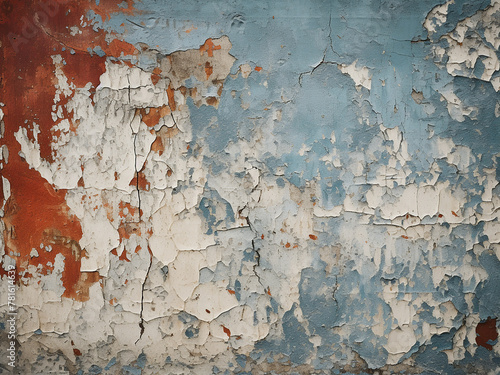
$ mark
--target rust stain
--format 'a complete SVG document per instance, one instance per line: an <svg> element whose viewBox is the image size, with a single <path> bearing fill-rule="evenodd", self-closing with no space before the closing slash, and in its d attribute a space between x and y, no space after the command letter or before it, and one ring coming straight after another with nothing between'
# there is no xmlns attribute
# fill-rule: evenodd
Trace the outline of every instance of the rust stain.
<svg viewBox="0 0 500 375"><path fill-rule="evenodd" d="M152 83L156 86L161 77L160 75L162 71L159 67L155 67L153 71L151 77Z"/></svg>
<svg viewBox="0 0 500 375"><path fill-rule="evenodd" d="M129 262L131 261L127 258L127 254L125 250L124 249L119 257L119 260Z"/></svg>
<svg viewBox="0 0 500 375"><path fill-rule="evenodd" d="M228 328L223 325L220 326L222 327L225 334L229 337L231 336L231 332Z"/></svg>
<svg viewBox="0 0 500 375"><path fill-rule="evenodd" d="M133 178L130 182L130 186L138 186L140 190L149 191L150 189L150 184L147 180L145 174L141 171L139 171Z"/></svg>
<svg viewBox="0 0 500 375"><path fill-rule="evenodd" d="M134 46L126 42L122 41L118 39L114 39L108 44L104 44L100 45L103 51L108 55L116 57L131 55L135 55L139 52Z"/></svg>
<svg viewBox="0 0 500 375"><path fill-rule="evenodd" d="M200 55L203 55L206 51L209 57L213 57L213 51L216 50L220 50L222 46L218 45L214 45L214 44L211 38L210 38L206 40L204 44L200 46L199 51L200 49Z"/></svg>
<svg viewBox="0 0 500 375"><path fill-rule="evenodd" d="M311 234L310 233L309 238L313 240L317 240L318 237L315 235Z"/></svg>
<svg viewBox="0 0 500 375"><path fill-rule="evenodd" d="M194 26L190 26L192 27L186 30L184 31L189 34L191 31L199 29L193 25Z"/></svg>
<svg viewBox="0 0 500 375"><path fill-rule="evenodd" d="M260 72L262 69L262 67L258 66L257 65L254 69L256 70L254 71Z"/></svg>
<svg viewBox="0 0 500 375"><path fill-rule="evenodd" d="M477 345L481 346L491 351L494 347L488 342L492 342L498 339L498 333L496 325L497 318L488 318L485 322L479 323L476 327L476 341Z"/></svg>
<svg viewBox="0 0 500 375"><path fill-rule="evenodd" d="M89 286L100 280L97 272L80 272L81 258L85 256L85 251L78 246L83 232L78 219L70 213L65 201L66 190L53 188L19 155L21 148L14 135L20 124L25 124L32 139L31 123L36 123L39 128L38 140L41 158L52 163L57 153L52 148L52 139L61 134L53 129L62 119L52 120L52 108L56 91L55 67L51 55L61 55L64 63L57 66L74 86L79 88L91 83L91 94L95 89L104 70L106 58L88 52L86 48L100 46L108 55L135 54L135 46L116 39L107 44L105 31L95 31L90 24L86 27L79 26L81 33L72 37L67 28L80 24L80 18L87 13L89 2L63 0L50 2L32 1L12 1L4 0L0 20L0 31L2 46L0 53L3 62L0 71L0 88L3 92L5 132L3 141L10 151L9 163L5 164L2 174L11 183L11 196L4 208L5 214L3 220L6 227L4 234L7 254L14 258L21 273L30 265L41 266L41 275L53 271L47 264L53 263L57 254L64 255L63 285L65 289L63 296L81 301L87 300ZM121 0L102 1L100 6L91 5L96 13L106 17L115 12L134 13L133 1L127 0L128 8L119 7ZM73 94L59 95L58 105L62 109L63 117L71 123L70 133L77 133L78 121L64 107ZM39 257L30 258L31 248L39 249L42 244L52 247L52 251L39 251ZM17 68L15 72L6 70L8 66ZM83 187L83 180L78 184Z"/></svg>
<svg viewBox="0 0 500 375"><path fill-rule="evenodd" d="M170 107L167 105L163 105L165 106L148 108L149 110L148 112L146 108L142 108L137 111L140 115L143 122L149 127L153 127L158 124L159 120L164 117L171 114Z"/></svg>
<svg viewBox="0 0 500 375"><path fill-rule="evenodd" d="M109 20L113 13L123 13L130 16L142 13L140 11L134 8L134 0L103 0L99 2L99 5L96 5L95 2L90 2L91 9L97 14L100 15L103 21ZM127 8L123 7L124 1L127 5Z"/></svg>
<svg viewBox="0 0 500 375"><path fill-rule="evenodd" d="M168 99L169 107L172 112L176 110L176 104L174 94L174 90L171 85L171 83L169 83L169 85L167 89L167 95Z"/></svg>
<svg viewBox="0 0 500 375"><path fill-rule="evenodd" d="M206 98L206 103L211 106L216 107L218 104L218 99L215 97L210 97Z"/></svg>
<svg viewBox="0 0 500 375"><path fill-rule="evenodd" d="M213 68L209 61L208 60L205 64L205 69L206 79L208 80L210 76L211 76L213 72Z"/></svg>

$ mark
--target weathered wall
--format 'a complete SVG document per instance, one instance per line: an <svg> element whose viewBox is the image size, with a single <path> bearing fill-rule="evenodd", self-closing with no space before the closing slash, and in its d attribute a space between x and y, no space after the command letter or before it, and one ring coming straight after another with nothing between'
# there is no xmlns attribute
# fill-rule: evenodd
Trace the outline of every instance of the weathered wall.
<svg viewBox="0 0 500 375"><path fill-rule="evenodd" d="M153 1L1 0L0 4L1 52L0 210L1 346L0 373L39 374L186 374L275 373L325 374L336 373L500 374L497 318L500 314L500 95L500 1L427 0L347 1ZM15 354L14 368L7 354ZM16 351L8 352L13 339Z"/></svg>

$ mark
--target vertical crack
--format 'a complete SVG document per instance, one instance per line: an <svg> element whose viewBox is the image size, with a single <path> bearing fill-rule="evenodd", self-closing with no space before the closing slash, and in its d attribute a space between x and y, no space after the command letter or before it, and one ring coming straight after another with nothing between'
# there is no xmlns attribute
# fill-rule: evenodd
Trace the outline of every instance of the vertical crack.
<svg viewBox="0 0 500 375"><path fill-rule="evenodd" d="M252 267L254 275L257 277L259 283L264 289L265 291L264 285L262 284L260 275L257 272L256 268L259 267L260 267L260 258L261 258L259 250L261 250L260 249L256 247L254 238L251 242L252 244L252 248L255 254L256 263Z"/></svg>
<svg viewBox="0 0 500 375"><path fill-rule="evenodd" d="M137 158L138 160L137 153L137 148L136 144L137 140L138 132L137 133L132 133L134 136L133 146L134 148L134 166L136 181L136 188L138 200L138 207L139 223L141 220L141 199L139 181L139 175L140 171L137 168ZM132 130L132 132L133 132L132 125L130 125Z"/></svg>
<svg viewBox="0 0 500 375"><path fill-rule="evenodd" d="M148 279L149 275L152 265L152 260L153 256L151 250L148 245L148 250L150 258L150 260L146 275L143 284L142 282L141 295L141 303L140 320L139 324L140 330L140 335L138 339L137 339L135 343L137 344L137 343L142 337L145 330L144 323L143 310L144 312L144 297L145 285Z"/></svg>

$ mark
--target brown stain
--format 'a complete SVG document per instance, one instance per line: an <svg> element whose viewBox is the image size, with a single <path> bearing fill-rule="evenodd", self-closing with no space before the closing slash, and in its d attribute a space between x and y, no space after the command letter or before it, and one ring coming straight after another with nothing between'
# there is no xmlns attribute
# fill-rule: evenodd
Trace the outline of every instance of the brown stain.
<svg viewBox="0 0 500 375"><path fill-rule="evenodd" d="M206 99L206 103L211 106L216 107L217 107L218 103L218 99L215 97L207 97Z"/></svg>
<svg viewBox="0 0 500 375"><path fill-rule="evenodd" d="M485 322L479 323L476 327L476 341L477 345L481 346L491 351L493 348L493 346L487 342L489 341L493 341L497 340L498 336L498 332L496 326L497 318L492 318L488 317L488 318Z"/></svg>
<svg viewBox="0 0 500 375"><path fill-rule="evenodd" d="M208 80L210 76L211 76L213 72L213 68L209 61L205 62L205 69L206 79Z"/></svg>
<svg viewBox="0 0 500 375"><path fill-rule="evenodd" d="M55 152L52 148L52 137L59 134L52 129L60 120L53 121L51 112L56 89L53 85L56 81L55 68L51 55L60 54L66 63L59 66L69 81L79 88L91 83L91 95L99 83L99 78L104 71L106 58L87 53L87 47L100 46L108 55L133 53L135 47L116 39L107 44L105 32L93 30L91 25L79 29L83 32L73 37L69 32L69 27L80 24L80 17L85 15L93 3L73 0L58 0L46 2L32 0L20 1L4 0L0 6L12 16L1 15L0 34L2 45L0 52L2 63L0 67L0 89L3 95L5 131L2 141L10 151L9 163L5 164L2 174L11 183L11 196L4 209L6 252L16 260L18 273L25 271L30 264L41 267L41 274L52 272L53 267L46 266L50 261L53 265L57 253L64 255L63 285L65 289L63 296L81 301L89 299L89 287L100 280L98 272L80 272L81 258L85 256L85 251L78 246L82 235L82 229L77 218L71 214L65 201L66 189L53 189L19 154L21 148L14 135L21 125L28 127L28 133L32 139L31 123L35 122L39 127L38 140L42 159L50 162L54 161ZM118 6L123 0L106 0L96 9L103 14L132 11L132 1L128 0L129 7L125 9ZM63 108L63 116L71 122L71 132L77 132L78 121L71 119L72 114ZM67 97L61 94L57 105L64 105L71 98L71 94ZM39 248L42 243L53 247L50 253ZM39 257L30 258L31 248L38 249ZM47 4L56 5L47 9Z"/></svg>
<svg viewBox="0 0 500 375"><path fill-rule="evenodd" d="M310 233L309 238L313 240L317 240L318 237L315 235L311 234Z"/></svg>

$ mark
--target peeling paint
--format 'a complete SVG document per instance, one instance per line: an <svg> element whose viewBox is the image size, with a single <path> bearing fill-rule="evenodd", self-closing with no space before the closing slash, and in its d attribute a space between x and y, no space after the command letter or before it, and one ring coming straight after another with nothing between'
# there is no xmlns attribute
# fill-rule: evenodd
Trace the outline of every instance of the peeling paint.
<svg viewBox="0 0 500 375"><path fill-rule="evenodd" d="M0 109L0 279L0 334L4 354L14 345L15 364L2 355L0 372L44 374L56 371L71 374L275 374L498 373L498 332L500 272L499 97L500 2L422 1L301 2L262 4L251 2L220 2L90 1L57 0L16 2L5 0L0 3L2 69ZM10 340L9 312L16 310L14 344Z"/></svg>

